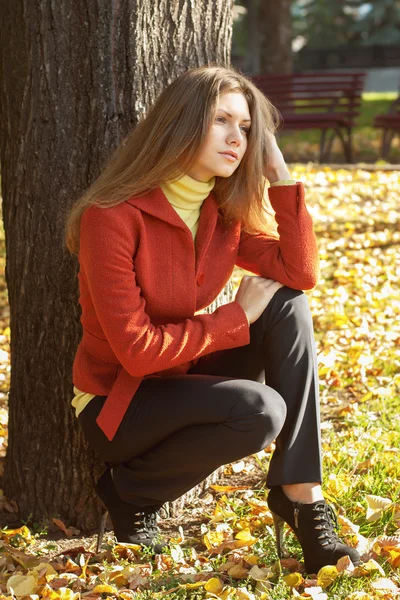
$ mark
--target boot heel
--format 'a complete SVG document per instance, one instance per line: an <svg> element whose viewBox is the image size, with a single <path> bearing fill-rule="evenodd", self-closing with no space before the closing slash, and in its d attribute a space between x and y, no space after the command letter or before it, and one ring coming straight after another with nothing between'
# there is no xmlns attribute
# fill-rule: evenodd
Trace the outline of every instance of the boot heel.
<svg viewBox="0 0 400 600"><path fill-rule="evenodd" d="M283 558L283 530L285 521L275 513L271 512L273 518L273 522L275 531L277 553L279 558Z"/></svg>
<svg viewBox="0 0 400 600"><path fill-rule="evenodd" d="M97 542L96 549L96 553L100 553L103 538L108 514L108 511L105 511L102 516L100 520L100 522L98 530Z"/></svg>

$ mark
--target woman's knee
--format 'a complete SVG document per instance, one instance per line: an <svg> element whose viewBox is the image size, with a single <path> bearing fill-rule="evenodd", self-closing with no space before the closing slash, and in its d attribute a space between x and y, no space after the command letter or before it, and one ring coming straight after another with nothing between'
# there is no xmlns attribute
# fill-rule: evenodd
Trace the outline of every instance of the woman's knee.
<svg viewBox="0 0 400 600"><path fill-rule="evenodd" d="M263 394L263 406L262 419L264 422L265 429L270 431L272 439L275 439L278 435L283 427L286 419L287 411L287 407L285 402L281 395L274 389L268 386L264 385L265 390Z"/></svg>
<svg viewBox="0 0 400 600"><path fill-rule="evenodd" d="M290 330L294 333L309 331L313 329L312 317L307 295L303 291L294 289L284 286L278 290L264 311L263 316L264 317L261 321L267 329L279 323L285 327L285 324L290 324Z"/></svg>
<svg viewBox="0 0 400 600"><path fill-rule="evenodd" d="M271 302L274 301L278 308L282 309L286 308L299 313L310 314L310 309L307 295L301 290L294 289L284 286L277 291L273 297Z"/></svg>
<svg viewBox="0 0 400 600"><path fill-rule="evenodd" d="M254 432L261 438L265 436L271 440L276 438L285 423L287 410L286 405L281 395L272 388L260 383L247 381L246 405L245 409L253 423Z"/></svg>

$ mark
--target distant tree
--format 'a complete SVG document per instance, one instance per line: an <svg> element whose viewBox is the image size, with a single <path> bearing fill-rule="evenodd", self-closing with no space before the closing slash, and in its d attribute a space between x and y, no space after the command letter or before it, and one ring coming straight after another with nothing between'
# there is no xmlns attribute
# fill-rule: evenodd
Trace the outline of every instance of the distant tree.
<svg viewBox="0 0 400 600"><path fill-rule="evenodd" d="M363 0L293 0L292 6L294 37L302 36L307 48L327 48L350 44L361 45L400 44L400 0L372 0L368 3Z"/></svg>
<svg viewBox="0 0 400 600"><path fill-rule="evenodd" d="M258 9L259 25L260 57L260 73L291 73L293 68L292 45L292 19L291 8L292 0L276 0L272 1L260 0Z"/></svg>
<svg viewBox="0 0 400 600"><path fill-rule="evenodd" d="M355 17L347 10L348 0L297 0L292 3L293 27L293 32L294 36L303 36L307 48L327 48L350 43L356 38L356 34L352 31L352 27Z"/></svg>
<svg viewBox="0 0 400 600"><path fill-rule="evenodd" d="M363 44L368 45L379 45L400 44L400 0L373 0L367 3L361 0L348 0L348 5L355 8L358 12L358 18L352 23L352 31Z"/></svg>
<svg viewBox="0 0 400 600"><path fill-rule="evenodd" d="M234 25L233 52L245 66L245 70L251 74L264 73L290 73L292 69L292 43L291 8L292 0L235 0L236 16Z"/></svg>

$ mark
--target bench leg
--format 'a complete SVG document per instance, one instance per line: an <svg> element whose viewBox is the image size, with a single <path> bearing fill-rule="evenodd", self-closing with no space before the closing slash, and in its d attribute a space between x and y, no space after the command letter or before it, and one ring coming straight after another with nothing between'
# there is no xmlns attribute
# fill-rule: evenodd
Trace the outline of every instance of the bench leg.
<svg viewBox="0 0 400 600"><path fill-rule="evenodd" d="M321 131L320 146L319 163L323 163L325 159L326 155L325 148L326 142L326 138L328 131L327 129L322 129Z"/></svg>
<svg viewBox="0 0 400 600"><path fill-rule="evenodd" d="M345 151L346 160L351 164L353 163L353 159L352 138L352 128L348 126L347 131L347 142L346 146Z"/></svg>
<svg viewBox="0 0 400 600"><path fill-rule="evenodd" d="M344 131L339 128L338 127L337 132L340 138L342 143L346 161L350 164L353 163L352 139L352 131L351 127L347 127Z"/></svg>
<svg viewBox="0 0 400 600"><path fill-rule="evenodd" d="M332 131L328 141L326 152L326 160L328 161L330 159L332 150L333 142L337 134L337 133L334 128Z"/></svg>
<svg viewBox="0 0 400 600"><path fill-rule="evenodd" d="M384 129L383 131L382 142L382 149L381 153L384 160L388 160L388 156L389 158L391 144L394 137L394 132L389 129Z"/></svg>

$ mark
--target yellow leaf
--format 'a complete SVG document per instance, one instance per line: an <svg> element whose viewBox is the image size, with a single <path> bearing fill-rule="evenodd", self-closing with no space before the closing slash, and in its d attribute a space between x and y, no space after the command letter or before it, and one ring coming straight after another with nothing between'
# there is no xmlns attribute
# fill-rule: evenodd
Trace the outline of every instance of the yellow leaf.
<svg viewBox="0 0 400 600"><path fill-rule="evenodd" d="M323 567L319 570L317 576L317 581L318 585L325 589L327 587L338 577L339 573L336 567L328 565Z"/></svg>
<svg viewBox="0 0 400 600"><path fill-rule="evenodd" d="M136 594L135 593L133 590L125 590L119 592L119 597L123 599L121 600L133 600Z"/></svg>
<svg viewBox="0 0 400 600"><path fill-rule="evenodd" d="M37 578L32 575L21 575L17 574L10 577L7 582L7 591L17 597L27 596L33 593L36 587L37 583Z"/></svg>
<svg viewBox="0 0 400 600"><path fill-rule="evenodd" d="M208 580L204 585L204 589L208 592L218 595L222 592L224 585L220 578L214 577Z"/></svg>
<svg viewBox="0 0 400 600"><path fill-rule="evenodd" d="M377 520L381 517L382 513L392 505L392 501L390 499L377 496L373 495L367 495L365 496L368 506L366 516L367 522L372 522Z"/></svg>
<svg viewBox="0 0 400 600"><path fill-rule="evenodd" d="M95 586L92 591L92 594L104 594L102 593L111 594L118 594L118 589L114 586L107 584L100 584Z"/></svg>
<svg viewBox="0 0 400 600"><path fill-rule="evenodd" d="M79 600L80 596L80 592L74 592L69 588L64 587L60 587L58 591L59 594L62 600Z"/></svg>
<svg viewBox="0 0 400 600"><path fill-rule="evenodd" d="M250 529L243 529L243 530L237 533L235 537L237 539L245 542L249 542L253 543L257 540L251 535Z"/></svg>
<svg viewBox="0 0 400 600"><path fill-rule="evenodd" d="M40 595L42 599L49 600L60 600L60 594L56 591L51 588L48 584L47 584L40 588Z"/></svg>
<svg viewBox="0 0 400 600"><path fill-rule="evenodd" d="M13 545L20 545L19 540L23 544L27 545L33 543L32 537L30 531L27 526L23 526L16 529L6 529L0 531L0 539L2 539L8 543L10 543Z"/></svg>
<svg viewBox="0 0 400 600"><path fill-rule="evenodd" d="M243 558L246 562L247 563L251 565L257 565L259 561L259 557L253 554L248 554L250 555L244 555Z"/></svg>
<svg viewBox="0 0 400 600"><path fill-rule="evenodd" d="M217 546L222 543L225 537L224 533L222 532L210 531L204 535L203 540L208 550L211 550L213 547Z"/></svg>
<svg viewBox="0 0 400 600"><path fill-rule="evenodd" d="M230 485L225 486L214 484L210 486L213 490L219 493L232 493L236 491L245 490L249 490L248 486L228 486Z"/></svg>
<svg viewBox="0 0 400 600"><path fill-rule="evenodd" d="M231 587L227 587L219 594L218 598L221 600L235 600L237 599L236 592L236 588Z"/></svg>
<svg viewBox="0 0 400 600"><path fill-rule="evenodd" d="M295 588L303 584L304 580L301 574L297 572L295 573L291 573L283 577L283 580L285 584L293 588Z"/></svg>
<svg viewBox="0 0 400 600"><path fill-rule="evenodd" d="M339 514L338 517L338 523L340 524L341 528L341 533L345 536L358 534L360 527L361 526L356 525L350 521L350 520L343 516Z"/></svg>
<svg viewBox="0 0 400 600"><path fill-rule="evenodd" d="M124 573L124 569L121 565L117 565L113 570L108 573L108 578L109 582L119 587L126 586L128 582L128 575Z"/></svg>
<svg viewBox="0 0 400 600"><path fill-rule="evenodd" d="M197 581L199 582L192 583L180 584L180 587L187 589L196 589L205 586L206 581Z"/></svg>
<svg viewBox="0 0 400 600"><path fill-rule="evenodd" d="M34 567L28 574L33 576L37 578L37 585L43 585L48 582L56 576L58 576L58 572L48 563L41 563Z"/></svg>
<svg viewBox="0 0 400 600"><path fill-rule="evenodd" d="M400 567L400 548L385 548L385 551L389 554L388 561L394 568L396 568Z"/></svg>
<svg viewBox="0 0 400 600"><path fill-rule="evenodd" d="M374 559L370 559L365 563L355 567L354 571L354 575L358 577L365 576L377 571L384 577L385 573L380 565Z"/></svg>
<svg viewBox="0 0 400 600"><path fill-rule="evenodd" d="M245 588L237 588L236 591L235 600L256 600L256 598L254 594L250 592Z"/></svg>

